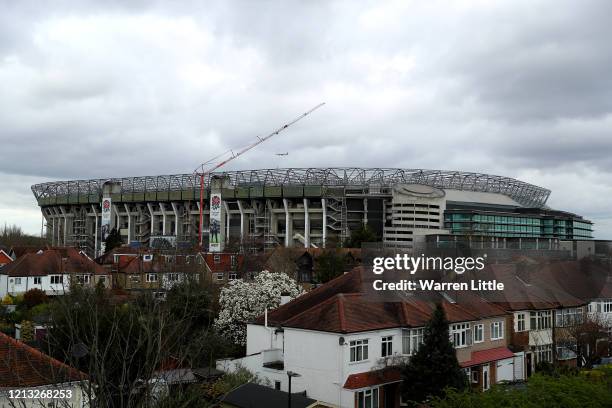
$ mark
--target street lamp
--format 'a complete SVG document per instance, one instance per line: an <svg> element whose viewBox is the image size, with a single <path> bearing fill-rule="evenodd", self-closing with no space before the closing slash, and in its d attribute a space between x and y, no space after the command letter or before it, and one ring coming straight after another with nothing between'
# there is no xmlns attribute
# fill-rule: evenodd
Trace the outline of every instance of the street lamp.
<svg viewBox="0 0 612 408"><path fill-rule="evenodd" d="M301 377L301 375L297 373L291 371L287 371L288 381L288 408L291 408L291 400L292 396L291 391L291 386L292 378L295 377Z"/></svg>

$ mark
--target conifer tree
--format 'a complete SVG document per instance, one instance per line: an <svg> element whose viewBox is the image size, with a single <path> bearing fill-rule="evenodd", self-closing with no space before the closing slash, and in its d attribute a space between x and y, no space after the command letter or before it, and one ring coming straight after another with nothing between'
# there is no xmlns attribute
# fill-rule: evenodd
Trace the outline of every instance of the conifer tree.
<svg viewBox="0 0 612 408"><path fill-rule="evenodd" d="M457 360L455 350L449 338L449 324L442 306L438 304L430 320L426 326L424 332L423 342L416 354L411 357L409 363L402 367L402 393L405 400L421 402L433 396L441 396L445 388L449 387L461 390L467 386L467 378L461 369Z"/></svg>

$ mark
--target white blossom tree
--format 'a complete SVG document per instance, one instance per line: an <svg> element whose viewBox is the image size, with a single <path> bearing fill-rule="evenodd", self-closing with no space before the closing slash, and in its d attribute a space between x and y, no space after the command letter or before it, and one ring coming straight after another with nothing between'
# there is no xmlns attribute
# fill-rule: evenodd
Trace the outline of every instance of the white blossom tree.
<svg viewBox="0 0 612 408"><path fill-rule="evenodd" d="M304 292L294 279L283 273L274 273L264 270L256 276L253 282L246 282L242 280L235 280L221 290L219 301L220 308L219 316L215 321L215 326L219 333L230 338L235 344L246 345L246 323L263 314L266 309L273 309L279 306L282 294L295 298Z"/></svg>

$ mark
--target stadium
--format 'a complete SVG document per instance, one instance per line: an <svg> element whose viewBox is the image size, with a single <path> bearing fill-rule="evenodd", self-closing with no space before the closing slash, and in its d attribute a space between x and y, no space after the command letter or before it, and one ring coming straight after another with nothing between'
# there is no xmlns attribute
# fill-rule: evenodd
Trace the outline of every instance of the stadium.
<svg viewBox="0 0 612 408"><path fill-rule="evenodd" d="M237 242L243 250L255 251L279 246L323 247L343 242L352 232L366 225L388 246L408 248L428 235L475 235L505 238L576 240L592 239L592 223L578 215L548 208L549 190L513 178L470 172L415 169L369 168L285 168L218 172L207 175L204 184L203 238L206 245L213 234L220 243L216 250ZM111 228L117 228L125 244L153 246L162 242L170 246L193 245L198 242L199 226L200 177L194 174L184 174L52 182L34 185L32 189L46 223L46 232L52 245L66 245L80 248L91 254L98 254L101 247L102 200L107 210ZM211 229L211 196L215 198L213 224Z"/></svg>

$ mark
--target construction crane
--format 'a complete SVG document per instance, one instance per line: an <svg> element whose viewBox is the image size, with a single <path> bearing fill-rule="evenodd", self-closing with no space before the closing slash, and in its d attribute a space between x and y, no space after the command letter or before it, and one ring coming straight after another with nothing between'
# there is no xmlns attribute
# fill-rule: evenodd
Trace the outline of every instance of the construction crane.
<svg viewBox="0 0 612 408"><path fill-rule="evenodd" d="M202 249L203 245L203 221L204 199L204 187L205 177L216 170L250 150L286 129L325 104L324 102L317 105L291 121L285 124L271 133L264 137L257 136L257 140L236 152L232 149L225 152L203 163L194 170L195 174L200 177L199 218L199 244ZM228 154L230 156L223 159L219 162L215 162Z"/></svg>

